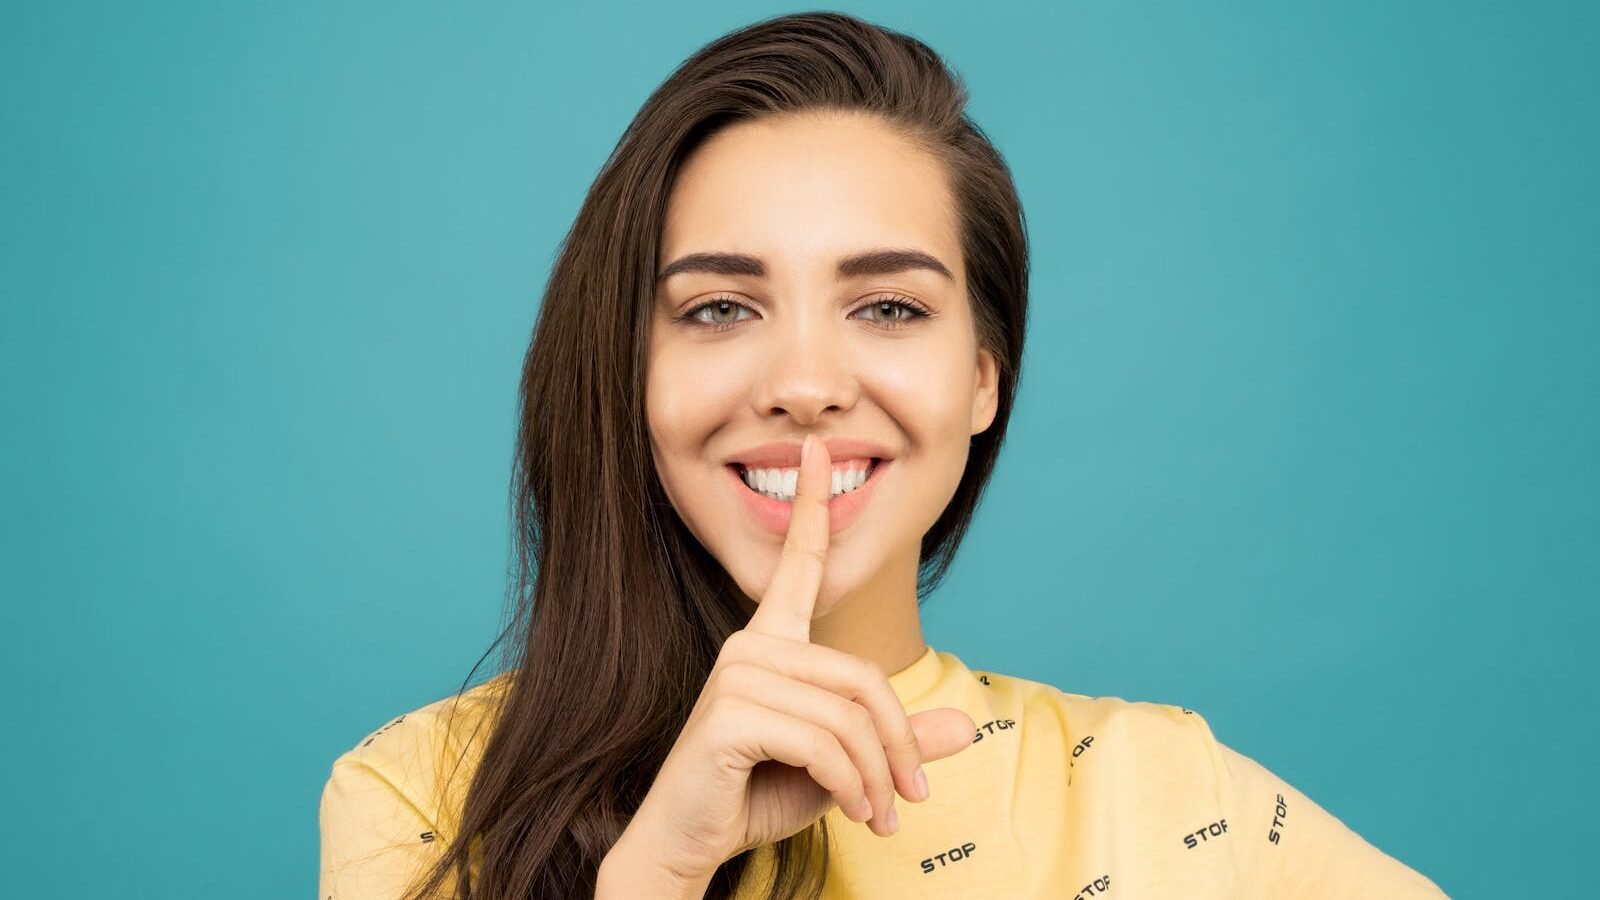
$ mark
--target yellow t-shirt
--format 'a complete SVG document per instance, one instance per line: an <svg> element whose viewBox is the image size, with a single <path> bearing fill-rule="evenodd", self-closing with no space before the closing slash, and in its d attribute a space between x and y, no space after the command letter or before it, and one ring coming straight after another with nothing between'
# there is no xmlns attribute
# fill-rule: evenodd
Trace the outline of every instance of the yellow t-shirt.
<svg viewBox="0 0 1600 900"><path fill-rule="evenodd" d="M977 725L972 746L951 757L925 763L931 798L920 805L898 798L900 831L881 839L834 808L826 815L831 842L824 899L912 897L925 900L989 898L1273 898L1444 898L1435 883L1376 848L1264 767L1216 741L1202 715L1182 707L1068 693L1046 684L966 667L955 655L929 647L920 659L888 679L908 713L946 706L965 710ZM488 692L504 684L504 674L467 692L449 730L442 721L456 698L438 701L390 722L337 759L321 798L321 899L388 900L397 896L449 827L439 811L460 803L475 757L472 750L445 798L435 798L438 777L431 769L441 747L460 748ZM770 870L770 848L760 848L739 897L755 899Z"/></svg>

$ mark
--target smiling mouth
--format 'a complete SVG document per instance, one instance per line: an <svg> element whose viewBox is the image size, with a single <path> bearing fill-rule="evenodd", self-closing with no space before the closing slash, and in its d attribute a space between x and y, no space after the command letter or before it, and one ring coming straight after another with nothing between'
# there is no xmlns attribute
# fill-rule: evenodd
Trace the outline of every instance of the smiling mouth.
<svg viewBox="0 0 1600 900"><path fill-rule="evenodd" d="M747 468L741 463L732 463L729 467L735 471L741 484L749 491L759 496L780 502L793 503L794 496L776 492L759 490L750 483L747 477ZM830 501L864 489L885 460L875 457L870 459L863 479L860 484L848 490L830 492Z"/></svg>

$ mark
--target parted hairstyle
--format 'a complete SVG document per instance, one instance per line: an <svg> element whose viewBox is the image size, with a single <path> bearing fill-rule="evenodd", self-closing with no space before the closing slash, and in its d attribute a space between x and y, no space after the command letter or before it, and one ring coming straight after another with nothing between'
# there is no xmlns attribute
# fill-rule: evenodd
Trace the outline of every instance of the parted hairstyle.
<svg viewBox="0 0 1600 900"><path fill-rule="evenodd" d="M965 83L922 41L839 12L813 12L768 18L722 36L680 64L644 103L596 176L554 262L522 369L511 499L516 564L509 581L504 627L483 658L504 646L493 712L474 729L487 731L464 798L448 815L455 830L441 834L442 856L411 884L405 900L433 897L447 881L461 900L592 897L599 865L638 808L701 692L725 639L749 622L737 584L680 520L658 481L646 430L645 377L659 240L674 176L699 143L730 124L806 111L841 110L868 113L941 160L952 193L977 339L998 361L998 407L991 426L971 438L968 463L951 501L921 541L917 585L919 603L941 582L972 519L1003 442L1020 374L1026 324L1028 259L1024 217L1008 166L968 115ZM829 847L825 822L820 820L772 847L775 877L766 887L770 899L820 897ZM730 898L752 860L750 850L726 861L713 875L706 897Z"/></svg>

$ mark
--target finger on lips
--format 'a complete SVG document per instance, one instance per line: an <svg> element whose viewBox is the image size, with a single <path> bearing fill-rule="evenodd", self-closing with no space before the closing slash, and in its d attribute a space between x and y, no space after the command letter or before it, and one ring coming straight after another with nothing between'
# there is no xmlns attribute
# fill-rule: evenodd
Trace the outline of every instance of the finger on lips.
<svg viewBox="0 0 1600 900"><path fill-rule="evenodd" d="M907 714L883 672L866 661L834 649L811 644L811 622L823 578L830 537L831 461L825 443L808 434L804 440L789 527L773 578L744 631L756 641L784 642L759 651L762 673L746 672L749 685L761 684L761 699L769 709L813 725L833 739L823 741L828 759L806 767L853 819L860 820L869 809L874 832L886 836L896 831L895 792L913 801L922 801L916 778L923 756ZM848 785L838 770L840 759L848 760L858 774Z"/></svg>
<svg viewBox="0 0 1600 900"><path fill-rule="evenodd" d="M828 502L831 494L830 459L824 442L807 435L803 444L795 497L789 527L779 561L768 589L746 627L767 634L802 641L810 641L810 625L822 579L829 538Z"/></svg>

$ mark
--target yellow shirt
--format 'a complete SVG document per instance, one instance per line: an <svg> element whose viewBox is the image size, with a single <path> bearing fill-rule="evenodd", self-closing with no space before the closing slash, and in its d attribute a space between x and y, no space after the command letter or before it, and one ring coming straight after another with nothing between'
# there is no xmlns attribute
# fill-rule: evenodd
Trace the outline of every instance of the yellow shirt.
<svg viewBox="0 0 1600 900"><path fill-rule="evenodd" d="M924 763L932 795L921 805L898 798L900 831L883 839L834 808L826 816L831 844L824 899L913 897L926 900L990 898L1228 898L1385 898L1389 900L1445 897L1432 881L1379 850L1261 765L1216 741L1202 715L1182 707L1068 693L1046 684L967 668L956 656L930 647L916 662L889 678L907 712L950 706L966 711L977 725L972 746L949 758ZM440 844L450 825L439 813L459 804L484 735L480 735L446 797L434 797L440 783L432 768L442 748L459 749L503 675L466 692L451 728L444 727L452 696L390 721L336 760L321 797L321 899L392 900ZM755 900L770 868L770 849L761 848L738 896Z"/></svg>

